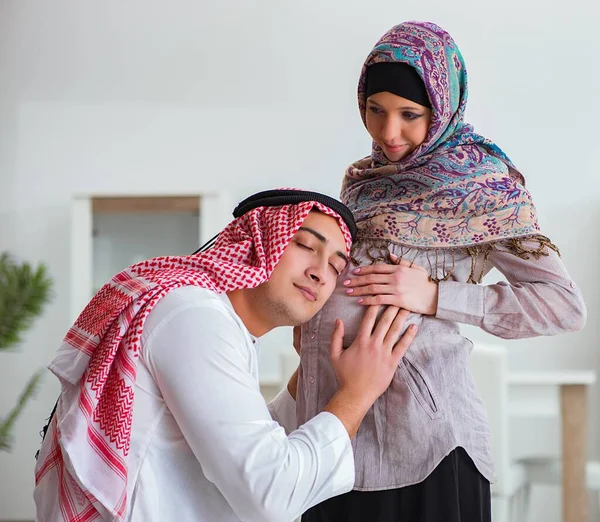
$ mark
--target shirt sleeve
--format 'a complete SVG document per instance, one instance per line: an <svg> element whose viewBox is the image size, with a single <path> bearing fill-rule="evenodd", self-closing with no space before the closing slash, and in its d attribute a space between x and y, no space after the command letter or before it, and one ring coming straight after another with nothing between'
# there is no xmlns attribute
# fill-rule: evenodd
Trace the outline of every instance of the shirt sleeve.
<svg viewBox="0 0 600 522"><path fill-rule="evenodd" d="M199 462L207 479L214 483L241 520L261 522L292 520L317 503L350 490L354 482L354 464L350 439L340 420L329 412L323 412L288 435L271 416L249 364L252 347L240 327L226 311L206 306L186 306L168 314L149 335L145 349L145 356L166 404ZM279 397L279 403L289 402L285 397Z"/></svg>
<svg viewBox="0 0 600 522"><path fill-rule="evenodd" d="M477 326L489 333L504 339L516 339L578 331L584 327L587 313L581 292L571 278L557 253L550 249L546 250L548 254L537 259L531 254L528 260L520 258L506 251L494 249L489 258L490 265L498 269L506 278L507 282L502 281L492 285L476 285L452 281L439 282L438 306L436 317L444 319Z"/></svg>
<svg viewBox="0 0 600 522"><path fill-rule="evenodd" d="M284 428L286 433L288 434L297 429L296 406L296 402L288 391L287 386L285 386L268 404L268 408L272 418L280 424Z"/></svg>

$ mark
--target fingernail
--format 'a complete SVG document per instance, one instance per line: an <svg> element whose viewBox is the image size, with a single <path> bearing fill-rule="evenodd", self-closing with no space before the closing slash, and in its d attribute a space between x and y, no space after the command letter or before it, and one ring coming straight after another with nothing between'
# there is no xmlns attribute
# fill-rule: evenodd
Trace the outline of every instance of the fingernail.
<svg viewBox="0 0 600 522"><path fill-rule="evenodd" d="M363 298L359 298L357 302L359 303L363 303L364 299Z"/></svg>
<svg viewBox="0 0 600 522"><path fill-rule="evenodd" d="M353 270L354 275L355 274L358 274L360 272L361 268L357 268Z"/></svg>
<svg viewBox="0 0 600 522"><path fill-rule="evenodd" d="M344 281L343 284L344 285L346 286L350 284L351 280L349 279L348 279Z"/></svg>
<svg viewBox="0 0 600 522"><path fill-rule="evenodd" d="M351 289L347 289L346 292L348 294L352 294L354 291L354 289L350 288Z"/></svg>
<svg viewBox="0 0 600 522"><path fill-rule="evenodd" d="M410 331L413 332L417 329L417 326L414 324L413 324L409 326Z"/></svg>

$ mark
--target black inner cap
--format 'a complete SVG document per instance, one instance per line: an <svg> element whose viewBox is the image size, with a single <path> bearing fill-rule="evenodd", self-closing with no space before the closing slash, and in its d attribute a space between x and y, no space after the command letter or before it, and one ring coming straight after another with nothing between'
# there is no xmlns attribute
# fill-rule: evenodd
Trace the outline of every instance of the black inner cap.
<svg viewBox="0 0 600 522"><path fill-rule="evenodd" d="M248 197L238 204L233 212L233 216L237 218L254 209L260 207L268 207L295 204L312 201L320 203L334 211L343 219L349 230L353 241L355 240L357 232L357 227L351 211L342 203L336 199L320 193L309 191L279 189L263 191Z"/></svg>
<svg viewBox="0 0 600 522"><path fill-rule="evenodd" d="M346 224L350 232L353 242L356 238L357 232L357 227L352 213L347 206L335 199L326 195L317 192L285 189L263 191L255 194L245 199L237 205L233 212L234 218L238 218L250 211L259 207L269 207L296 204L303 202L318 202L329 208L338 214ZM195 251L192 255L205 251L213 246L218 238L218 234Z"/></svg>
<svg viewBox="0 0 600 522"><path fill-rule="evenodd" d="M380 62L369 66L367 69L366 84L366 98L371 96L380 92L388 92L407 99L431 109L431 105L425 85L415 68L403 62Z"/></svg>

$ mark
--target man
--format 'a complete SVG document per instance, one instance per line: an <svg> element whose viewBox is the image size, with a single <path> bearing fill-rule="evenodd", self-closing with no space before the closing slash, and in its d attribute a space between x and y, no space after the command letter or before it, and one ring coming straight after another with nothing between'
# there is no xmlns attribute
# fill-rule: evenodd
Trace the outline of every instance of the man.
<svg viewBox="0 0 600 522"><path fill-rule="evenodd" d="M151 521L291 521L317 502L350 490L355 478L350 440L370 406L387 387L415 332L411 329L398 341L406 315L395 308L388 308L375 325L378 307L369 309L355 342L342 350L343 325L339 322L332 334L331 356L340 386L321 414L296 430L293 381L268 407L259 391L257 338L278 326L302 324L317 313L334 290L337 276L345 269L356 228L349 210L336 200L316 193L292 190L263 191L242 202L234 212L234 219L217 238L215 245L193 256L158 258L140 263L115 276L91 301L70 330L50 368L62 382L61 394L40 451L34 495L38 522L111 520Z"/></svg>

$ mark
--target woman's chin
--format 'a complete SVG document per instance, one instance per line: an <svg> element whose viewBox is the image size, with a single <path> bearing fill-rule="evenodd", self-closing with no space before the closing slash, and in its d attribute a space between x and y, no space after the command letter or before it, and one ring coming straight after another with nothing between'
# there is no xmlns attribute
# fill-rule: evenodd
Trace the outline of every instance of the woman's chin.
<svg viewBox="0 0 600 522"><path fill-rule="evenodd" d="M395 152L387 151L384 149L382 149L384 155L390 162L395 163L400 161L404 158L410 154L411 150L404 150L399 152Z"/></svg>

